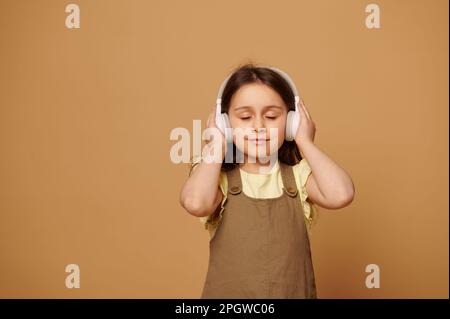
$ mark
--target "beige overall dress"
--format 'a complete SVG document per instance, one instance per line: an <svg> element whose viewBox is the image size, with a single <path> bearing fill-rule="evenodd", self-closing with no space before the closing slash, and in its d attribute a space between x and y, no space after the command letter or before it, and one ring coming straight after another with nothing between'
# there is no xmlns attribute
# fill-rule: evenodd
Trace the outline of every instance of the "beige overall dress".
<svg viewBox="0 0 450 319"><path fill-rule="evenodd" d="M300 203L292 167L280 162L283 185L283 193L280 197L272 198L252 198L243 193L239 167L227 172L228 186L228 194L222 219L218 225L214 236L210 241L210 254L207 274L203 289L201 298L317 298L315 280L308 235L305 222L303 209Z"/></svg>

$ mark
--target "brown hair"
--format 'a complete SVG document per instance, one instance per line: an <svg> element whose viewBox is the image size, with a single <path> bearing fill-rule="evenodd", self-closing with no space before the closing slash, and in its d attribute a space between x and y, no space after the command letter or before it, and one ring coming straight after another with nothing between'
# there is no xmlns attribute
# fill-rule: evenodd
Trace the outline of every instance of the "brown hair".
<svg viewBox="0 0 450 319"><path fill-rule="evenodd" d="M295 105L294 94L291 88L285 79L275 71L265 67L259 67L252 63L247 63L238 67L237 67L229 79L223 91L222 98L222 112L228 113L232 96L240 87L246 84L258 82L265 84L275 90L281 97L288 108L288 110L295 110ZM302 158L295 141L287 141L285 140L278 151L278 159L282 162L292 166L298 163ZM227 171L232 169L238 165L236 161L236 147L234 143L232 144L233 158L233 162L229 163L224 160L222 164L222 170Z"/></svg>

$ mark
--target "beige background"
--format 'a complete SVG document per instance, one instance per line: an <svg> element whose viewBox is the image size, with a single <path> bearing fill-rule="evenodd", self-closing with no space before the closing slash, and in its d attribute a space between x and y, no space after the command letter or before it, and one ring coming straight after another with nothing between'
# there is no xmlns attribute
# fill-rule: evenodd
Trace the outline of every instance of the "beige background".
<svg viewBox="0 0 450 319"><path fill-rule="evenodd" d="M170 162L170 131L177 126L192 129L192 119L205 120L214 103L219 84L233 67L248 61L272 65L286 70L295 81L317 127L315 143L349 172L356 186L355 200L349 207L336 211L320 210L320 217L312 235L313 255L319 298L448 298L448 2L444 0L376 1L381 7L381 30L364 27L366 0L281 1L239 0L227 1L75 1L81 8L81 29L71 31L65 27L65 5L71 1L0 1L0 297L78 297L199 298L207 269L209 236L198 220L184 211L178 203L179 191L187 175L187 165ZM65 265L76 262L81 268L81 289L65 289ZM381 289L365 288L365 265L375 263L381 267Z"/></svg>

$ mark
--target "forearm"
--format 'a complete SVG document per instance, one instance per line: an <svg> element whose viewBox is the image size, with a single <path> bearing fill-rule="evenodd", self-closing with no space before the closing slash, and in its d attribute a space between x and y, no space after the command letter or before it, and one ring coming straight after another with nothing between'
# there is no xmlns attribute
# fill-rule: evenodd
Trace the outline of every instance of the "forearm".
<svg viewBox="0 0 450 319"><path fill-rule="evenodd" d="M346 199L353 197L354 191L354 186L351 177L335 162L321 150L311 141L303 141L303 143L298 146L303 156L309 164L321 194L325 198L331 199L340 198Z"/></svg>

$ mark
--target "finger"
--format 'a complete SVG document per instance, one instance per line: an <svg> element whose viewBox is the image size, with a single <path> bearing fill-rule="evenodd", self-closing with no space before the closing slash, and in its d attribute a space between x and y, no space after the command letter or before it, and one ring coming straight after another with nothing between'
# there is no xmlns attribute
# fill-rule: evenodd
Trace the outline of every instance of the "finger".
<svg viewBox="0 0 450 319"><path fill-rule="evenodd" d="M307 118L311 120L312 120L310 115L304 103L303 99L302 97L300 102L302 103L300 103L302 108L306 114Z"/></svg>
<svg viewBox="0 0 450 319"><path fill-rule="evenodd" d="M215 119L216 121L216 107L215 105L212 109L212 111L210 115L211 115L211 120L210 122L212 127L217 127L216 124Z"/></svg>
<svg viewBox="0 0 450 319"><path fill-rule="evenodd" d="M210 128L210 127L214 127L214 113L210 113L208 117L207 123L207 127Z"/></svg>
<svg viewBox="0 0 450 319"><path fill-rule="evenodd" d="M309 114L308 109L307 109L304 101L303 100L302 98L302 106L305 111L306 115L307 117L308 115L308 117L312 122L311 114Z"/></svg>
<svg viewBox="0 0 450 319"><path fill-rule="evenodd" d="M305 118L308 119L308 117L306 113L304 108L302 106L300 102L299 110L301 118Z"/></svg>

